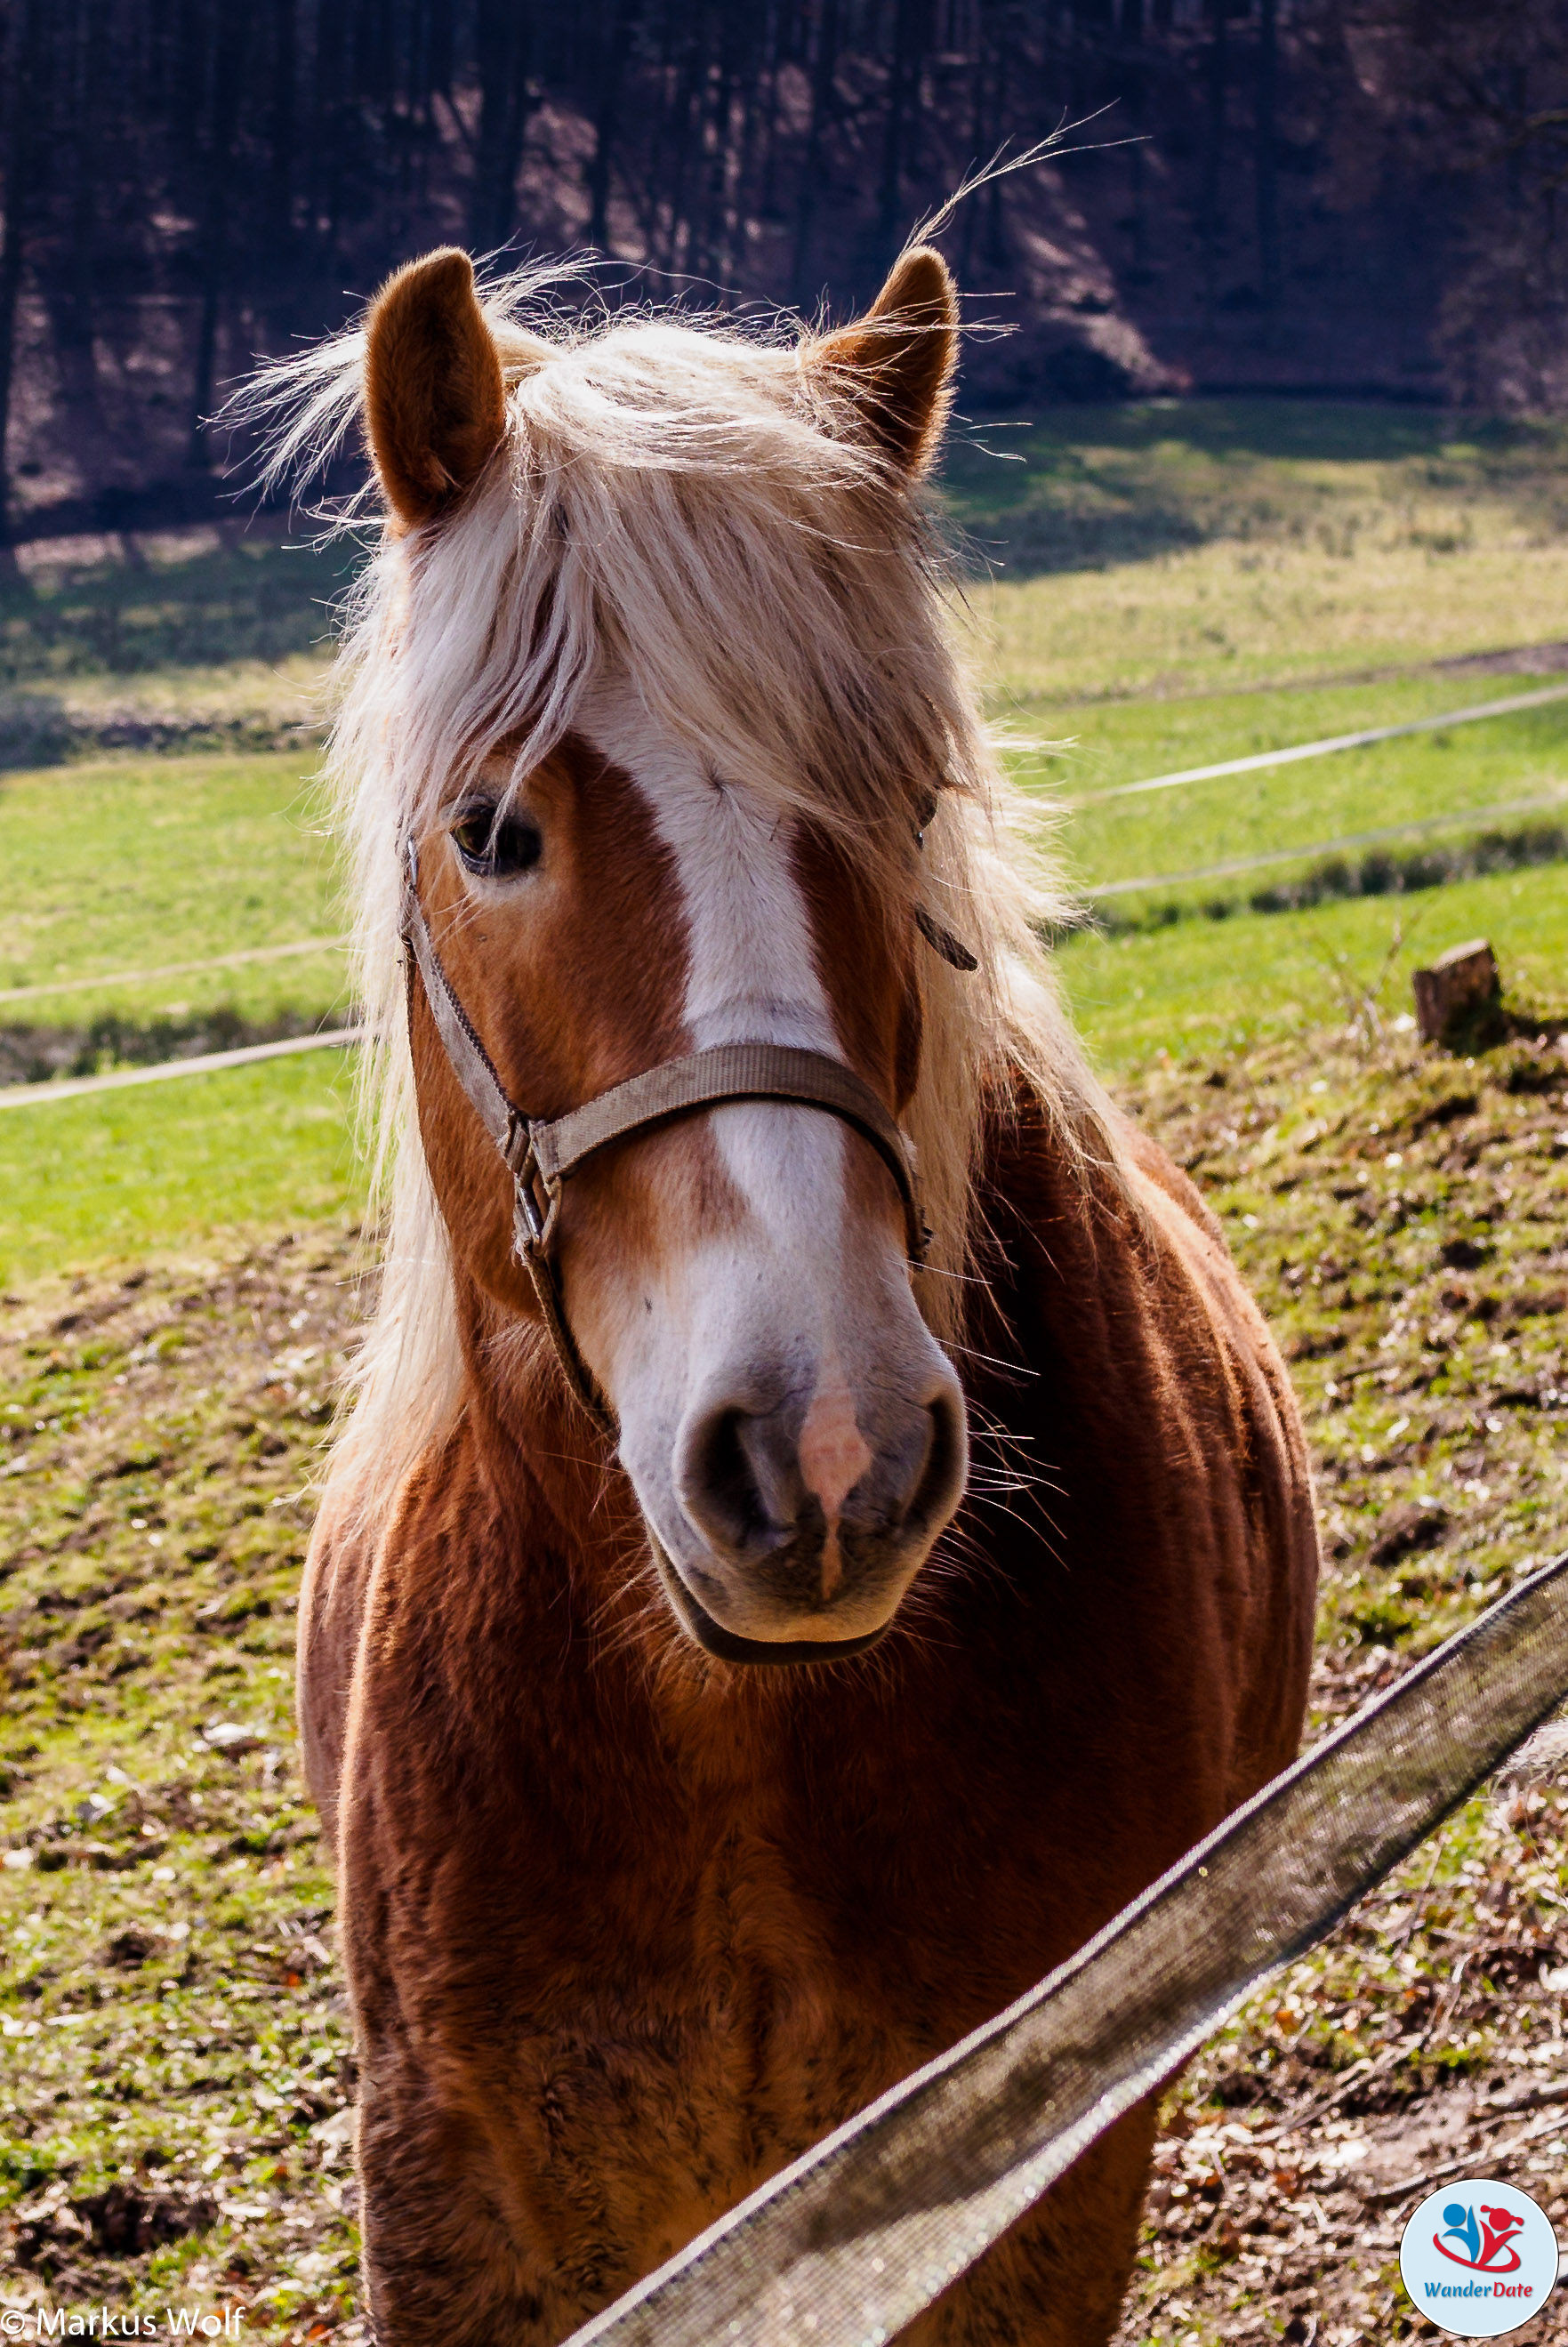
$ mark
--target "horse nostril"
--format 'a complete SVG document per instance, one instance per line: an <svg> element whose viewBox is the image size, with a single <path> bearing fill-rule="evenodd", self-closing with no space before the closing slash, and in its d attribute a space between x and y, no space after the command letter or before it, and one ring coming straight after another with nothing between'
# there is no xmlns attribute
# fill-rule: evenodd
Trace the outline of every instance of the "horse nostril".
<svg viewBox="0 0 1568 2347"><path fill-rule="evenodd" d="M772 1544L794 1515L776 1473L770 1473L766 1442L759 1438L767 1422L733 1407L713 1411L689 1430L682 1442L676 1478L681 1503L692 1522L718 1549L733 1553Z"/></svg>
<svg viewBox="0 0 1568 2347"><path fill-rule="evenodd" d="M838 1525L842 1506L845 1536L864 1561L890 1542L896 1550L940 1530L960 1497L968 1466L962 1398L941 1389L925 1408L915 1407L897 1430L885 1427L879 1453L874 1454L856 1430L859 1460L803 1455L813 1419L808 1409L804 1430L790 1409L751 1410L732 1402L692 1416L678 1439L675 1480L680 1504L691 1525L716 1554L737 1563L776 1559L807 1526ZM835 1467L853 1483L854 1491L829 1493Z"/></svg>
<svg viewBox="0 0 1568 2347"><path fill-rule="evenodd" d="M907 1529L916 1530L944 1524L956 1507L967 1477L968 1456L965 1415L960 1399L944 1391L927 1407L931 1428L923 1468L910 1497L904 1520Z"/></svg>

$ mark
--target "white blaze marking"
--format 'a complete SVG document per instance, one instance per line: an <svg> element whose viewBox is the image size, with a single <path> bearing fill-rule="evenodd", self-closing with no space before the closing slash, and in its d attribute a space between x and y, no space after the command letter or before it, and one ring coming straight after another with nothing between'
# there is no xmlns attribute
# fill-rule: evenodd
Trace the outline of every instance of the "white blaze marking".
<svg viewBox="0 0 1568 2347"><path fill-rule="evenodd" d="M847 1593L839 1525L850 1492L873 1467L881 1409L897 1419L900 1394L940 1372L950 1378L914 1306L893 1222L851 1221L848 1199L851 1136L831 1113L793 1103L723 1102L703 1121L743 1211L716 1217L672 1257L651 1263L638 1298L610 1281L596 1329L621 1421L621 1451L646 1516L680 1573L710 1545L671 1474L683 1428L716 1407L762 1414L806 1403L794 1464L825 1518L819 1603L831 1605ZM753 1040L846 1058L818 970L807 904L792 861L797 825L736 775L713 776L692 750L657 726L630 687L612 678L591 693L578 722L584 737L637 784L675 867L686 926L687 974L682 1016L692 1051ZM733 1589L754 1635L792 1637L795 1618L747 1591L743 1573Z"/></svg>
<svg viewBox="0 0 1568 2347"><path fill-rule="evenodd" d="M790 858L794 825L737 783L711 775L691 751L661 735L631 692L600 689L584 710L583 729L602 753L633 777L649 801L659 835L675 859L688 925L689 967L684 1014L694 1051L736 1040L766 1040L844 1057L815 961L809 917ZM764 1224L783 1239L787 1225L815 1225L813 1255L830 1263L837 1254L843 1222L845 1138L835 1119L817 1111L734 1103L712 1111L711 1122L726 1170Z"/></svg>

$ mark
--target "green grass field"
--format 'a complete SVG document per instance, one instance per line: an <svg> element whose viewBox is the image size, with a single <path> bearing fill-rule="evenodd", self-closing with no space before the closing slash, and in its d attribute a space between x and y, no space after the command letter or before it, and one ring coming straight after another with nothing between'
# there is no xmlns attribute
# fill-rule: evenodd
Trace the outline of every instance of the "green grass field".
<svg viewBox="0 0 1568 2347"><path fill-rule="evenodd" d="M1522 1007L1562 1014L1568 991L1568 887L1562 866L1496 876L1406 897L1353 899L1284 915L1250 914L1120 935L1084 934L1060 949L1059 967L1074 1017L1109 1073L1128 1074L1162 1053L1180 1060L1220 1051L1228 1055L1302 1030L1338 1028L1361 1016L1368 998L1384 1024L1410 1012L1409 971L1448 948L1482 934L1491 939L1513 999Z"/></svg>
<svg viewBox="0 0 1568 2347"><path fill-rule="evenodd" d="M242 528L186 532L144 548L136 563L61 564L46 546L27 577L0 587L0 768L53 764L109 748L196 749L288 747L302 734L320 731L319 694L330 646L331 617L358 559L350 548L325 551L282 542L275 520Z"/></svg>
<svg viewBox="0 0 1568 2347"><path fill-rule="evenodd" d="M1056 411L1028 424L987 423L957 444L947 471L947 497L981 578L970 590L979 665L994 708L1007 712L1148 694L1168 697L1348 676L1560 639L1568 631L1568 549L1563 425L1457 420L1436 413L1287 401L1216 400Z"/></svg>
<svg viewBox="0 0 1568 2347"><path fill-rule="evenodd" d="M1286 767L1124 799L1096 798L1127 782L1356 729L1436 715L1568 678L1568 501L1560 428L1342 406L1218 401L1060 412L1027 425L989 424L958 441L941 491L970 548L969 640L988 699L1077 887L1153 876L1162 886L1105 898L1106 926L1061 944L1063 981L1090 1041L1110 1069L1335 1020L1379 970L1387 1010L1403 1007L1411 962L1479 929L1493 935L1510 980L1541 1004L1561 999L1567 928L1562 864L1264 916L1248 900L1304 873L1326 842L1442 819L1445 848L1491 831L1539 834L1568 822L1568 702ZM5 1066L81 1071L331 1023L345 1016L343 961L334 950L106 987L106 977L336 935L343 922L308 741L286 751L100 757L0 776L0 989L60 989L0 1003ZM0 1255L8 1276L205 1243L210 1235L314 1211L335 1216L352 1193L305 1102L336 1117L343 1090L323 1062L304 1061L47 1109L53 1127L120 1153L112 1181L64 1182L42 1110L15 1109L1 1132ZM70 694L74 710L161 712L171 728L217 711L278 735L319 686L327 614L353 560L260 539L128 569L49 572L0 602L0 738L5 695ZM253 1147L222 1086L280 1106L280 1122ZM1163 878L1288 850L1296 862L1223 881ZM1532 800L1541 812L1498 818L1492 810ZM1484 670L1431 666L1496 654Z"/></svg>
<svg viewBox="0 0 1568 2347"><path fill-rule="evenodd" d="M222 547L212 531L188 532L137 564L105 563L79 567L46 560L27 579L0 589L0 690L58 685L67 681L169 682L218 675L243 663L272 668L293 659L322 657L329 632L331 607L352 577L356 559L344 548L326 553L281 541L275 523L230 532L233 543Z"/></svg>
<svg viewBox="0 0 1568 2347"><path fill-rule="evenodd" d="M1562 681L1515 676L1471 681L1423 678L1389 686L1132 704L1063 715L1077 722L1077 733L1016 760L1021 777L1068 813L1061 833L1079 885L1202 868L1232 858L1317 846L1380 827L1413 826L1440 815L1465 818L1455 829L1474 828L1493 808L1537 798L1547 815L1558 794L1568 812L1568 701L1252 774L1218 777L1143 795L1098 797L1125 784L1340 734L1484 704Z"/></svg>
<svg viewBox="0 0 1568 2347"><path fill-rule="evenodd" d="M296 753L222 759L184 758L108 762L7 778L0 786L0 986L7 989L72 982L79 994L49 998L51 1003L78 1001L97 976L334 935L340 925L332 850L311 776L312 761ZM230 974L221 982L229 992L290 982Z"/></svg>
<svg viewBox="0 0 1568 2347"><path fill-rule="evenodd" d="M256 1229L354 1221L364 1209L363 1182L350 1138L351 1052L330 1051L0 1112L0 1285L14 1286L36 1276L78 1264L221 1252L225 1242Z"/></svg>

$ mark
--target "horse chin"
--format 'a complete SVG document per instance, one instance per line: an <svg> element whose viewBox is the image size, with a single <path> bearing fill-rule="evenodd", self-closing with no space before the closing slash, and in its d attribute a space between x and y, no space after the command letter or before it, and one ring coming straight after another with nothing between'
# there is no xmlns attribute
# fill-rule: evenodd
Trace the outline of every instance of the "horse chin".
<svg viewBox="0 0 1568 2347"><path fill-rule="evenodd" d="M775 1666L833 1664L862 1655L878 1644L891 1627L897 1608L871 1631L840 1640L766 1640L749 1637L721 1625L702 1605L685 1583L662 1544L650 1532L651 1545L664 1592L681 1629L708 1655L731 1665Z"/></svg>

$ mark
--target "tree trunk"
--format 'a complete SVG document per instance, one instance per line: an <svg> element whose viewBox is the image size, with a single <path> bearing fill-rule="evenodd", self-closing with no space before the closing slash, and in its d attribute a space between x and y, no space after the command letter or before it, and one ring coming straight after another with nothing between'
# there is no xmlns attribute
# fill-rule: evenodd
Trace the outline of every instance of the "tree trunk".
<svg viewBox="0 0 1568 2347"><path fill-rule="evenodd" d="M1120 31L1127 62L1122 81L1127 108L1129 187L1131 219L1131 267L1140 280L1147 274L1148 260L1145 126L1147 108L1146 69L1143 57L1145 0L1122 0Z"/></svg>
<svg viewBox="0 0 1568 2347"><path fill-rule="evenodd" d="M603 0L609 15L609 35L600 51L595 144L588 175L590 207L589 242L601 251L610 250L608 211L614 148L618 134L620 90L633 28L635 0Z"/></svg>
<svg viewBox="0 0 1568 2347"><path fill-rule="evenodd" d="M748 19L744 12L733 9L721 12L719 51L715 70L703 234L703 268L723 282L732 272L736 224L733 206L738 183L743 174L754 74L746 71ZM741 138L738 150L735 137L737 101L741 108Z"/></svg>
<svg viewBox="0 0 1568 2347"><path fill-rule="evenodd" d="M349 107L346 0L318 0L314 51L313 117L310 152L314 179L312 210L320 226L321 260L328 264L335 257L341 234L344 204L345 130Z"/></svg>
<svg viewBox="0 0 1568 2347"><path fill-rule="evenodd" d="M201 244L201 293L193 376L190 459L196 465L208 462L207 423L213 403L218 333L227 278L230 200L234 169L234 143L242 93L246 43L251 18L245 9L226 7L220 11L206 150L203 159L203 217Z"/></svg>
<svg viewBox="0 0 1568 2347"><path fill-rule="evenodd" d="M764 95L773 54L774 12L770 7L755 17L735 11L725 36L732 96L726 120L731 121L739 108L739 136L726 158L721 224L716 249L720 273L728 282L744 268L750 198L755 182L756 160L764 127Z"/></svg>
<svg viewBox="0 0 1568 2347"><path fill-rule="evenodd" d="M1026 44L1026 29L1020 0L995 0L993 56L993 110L989 150L999 153L1009 137L1009 78L1021 64ZM1008 180L994 177L984 191L985 220L985 261L989 270L1001 271L1007 265L1006 202ZM1054 95L1050 102L1052 112L1057 106Z"/></svg>
<svg viewBox="0 0 1568 2347"><path fill-rule="evenodd" d="M66 234L42 277L42 289L56 357L59 396L56 428L63 423L67 443L101 461L109 441L100 400L96 343L97 171L106 128L99 109L98 58L94 55L92 17L85 11L56 8L54 19L54 79L60 103L57 133L52 143L57 219Z"/></svg>
<svg viewBox="0 0 1568 2347"><path fill-rule="evenodd" d="M798 307L807 301L806 272L816 202L820 188L823 144L833 108L839 37L839 0L821 0L808 129L798 194L792 272L792 295Z"/></svg>
<svg viewBox="0 0 1568 2347"><path fill-rule="evenodd" d="M777 199L776 172L780 67L784 60L782 17L783 10L777 0L770 12L764 69L766 79L765 107L758 106L762 119L762 162L757 210L761 220L773 226L782 220Z"/></svg>
<svg viewBox="0 0 1568 2347"><path fill-rule="evenodd" d="M1228 0L1209 0L1213 28L1207 59L1208 119L1202 199L1202 240L1204 311L1208 324L1213 325L1217 304L1222 179L1228 75Z"/></svg>
<svg viewBox="0 0 1568 2347"><path fill-rule="evenodd" d="M1277 0L1261 0L1257 68L1255 179L1260 292L1266 313L1275 311L1279 298L1280 271L1277 212L1277 167L1276 123L1277 51Z"/></svg>
<svg viewBox="0 0 1568 2347"><path fill-rule="evenodd" d="M702 95L706 77L706 60L701 7L692 0L692 12L683 43L673 109L674 148L671 176L669 231L666 247L666 266L673 271L683 262L690 268L694 235L686 210L693 136L700 119Z"/></svg>
<svg viewBox="0 0 1568 2347"><path fill-rule="evenodd" d="M993 0L977 0L975 18L975 40L970 76L970 130L971 163L979 164L989 153L987 136L989 67L989 31ZM967 282L972 275L978 206L972 200L963 207L961 243L958 264L960 281Z"/></svg>
<svg viewBox="0 0 1568 2347"><path fill-rule="evenodd" d="M902 190L912 125L913 103L918 71L918 29L916 17L920 0L896 0L894 21L894 47L889 70L880 179L878 232L882 261L889 262L902 240Z"/></svg>
<svg viewBox="0 0 1568 2347"><path fill-rule="evenodd" d="M503 246L512 234L516 220L516 182L528 119L528 77L531 46L531 17L517 0L480 0L477 26L477 63L480 86L480 122L469 210L469 242L481 252Z"/></svg>
<svg viewBox="0 0 1568 2347"><path fill-rule="evenodd" d="M295 89L297 67L297 0L273 0L273 60L271 131L272 150L268 201L269 231L272 245L273 267L285 270L293 231L292 201L295 139Z"/></svg>
<svg viewBox="0 0 1568 2347"><path fill-rule="evenodd" d="M40 132L45 97L42 86L47 0L14 0L5 24L3 223L0 227L0 579L14 580L19 576L15 548L8 437L14 384L16 328L34 197L35 139Z"/></svg>

